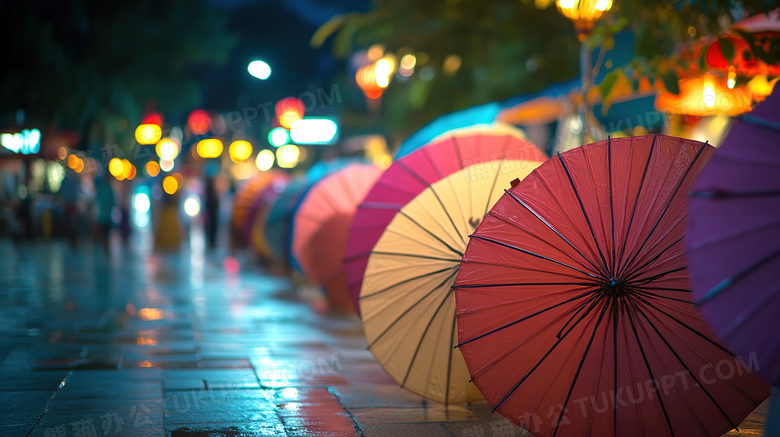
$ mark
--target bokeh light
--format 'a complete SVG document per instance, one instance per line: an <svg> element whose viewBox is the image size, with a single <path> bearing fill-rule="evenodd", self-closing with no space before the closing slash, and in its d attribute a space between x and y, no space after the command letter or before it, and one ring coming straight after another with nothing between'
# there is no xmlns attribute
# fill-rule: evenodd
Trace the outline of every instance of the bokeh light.
<svg viewBox="0 0 780 437"><path fill-rule="evenodd" d="M191 217L194 217L198 215L200 211L200 200L195 196L189 196L185 201L183 206L186 214Z"/></svg>
<svg viewBox="0 0 780 437"><path fill-rule="evenodd" d="M143 192L140 192L135 194L133 201L133 205L136 211L143 214L147 213L150 209L151 205L150 199L147 193Z"/></svg>
<svg viewBox="0 0 780 437"><path fill-rule="evenodd" d="M222 153L223 149L223 145L220 140L215 138L205 139L198 142L197 147L197 152L200 157L205 158L215 158L219 157Z"/></svg>
<svg viewBox="0 0 780 437"><path fill-rule="evenodd" d="M209 130L209 116L208 112L202 109L194 109L188 116L187 120L187 124L191 133L195 135L201 135L206 134Z"/></svg>
<svg viewBox="0 0 780 437"><path fill-rule="evenodd" d="M120 177L124 178L122 175L123 169L124 167L122 161L118 158L113 158L109 161L108 170L109 168L109 173L115 177L120 178Z"/></svg>
<svg viewBox="0 0 780 437"><path fill-rule="evenodd" d="M154 161L148 161L145 167L146 171L146 174L151 177L155 177L159 174L160 170L160 167L158 163Z"/></svg>
<svg viewBox="0 0 780 437"><path fill-rule="evenodd" d="M231 160L235 163L240 163L242 162L251 156L253 149L251 143L247 142L249 141L242 140L231 142L229 149L229 153Z"/></svg>
<svg viewBox="0 0 780 437"><path fill-rule="evenodd" d="M172 160L161 160L159 164L160 169L164 172L170 172L174 167L174 161Z"/></svg>
<svg viewBox="0 0 780 437"><path fill-rule="evenodd" d="M257 167L260 171L266 171L270 170L273 166L275 159L274 153L271 150L265 149L258 153L257 157L255 162Z"/></svg>
<svg viewBox="0 0 780 437"><path fill-rule="evenodd" d="M162 159L169 160L173 160L178 156L179 152L179 146L176 141L170 138L162 138L156 145L155 149L158 156Z"/></svg>
<svg viewBox="0 0 780 437"><path fill-rule="evenodd" d="M299 148L293 144L288 144L277 149L276 154L276 159L279 167L284 168L292 168L297 165L300 154Z"/></svg>
<svg viewBox="0 0 780 437"><path fill-rule="evenodd" d="M278 127L273 129L269 132L268 139L269 143L275 147L280 147L290 142L290 132L283 128Z"/></svg>
<svg viewBox="0 0 780 437"><path fill-rule="evenodd" d="M178 182L175 177L171 176L166 176L163 181L163 190L168 194L174 194L178 190L179 186Z"/></svg>
<svg viewBox="0 0 780 437"><path fill-rule="evenodd" d="M57 154L59 158L59 159L64 160L68 157L68 153L66 148L63 146L62 146L58 148Z"/></svg>
<svg viewBox="0 0 780 437"><path fill-rule="evenodd" d="M303 118L305 111L305 105L301 100L293 97L290 97L279 100L275 106L275 111L280 124L283 127L289 129L293 122Z"/></svg>
<svg viewBox="0 0 780 437"><path fill-rule="evenodd" d="M271 74L271 69L269 65L265 62L260 60L255 60L249 64L247 68L250 75L257 78L261 80L266 80Z"/></svg>
<svg viewBox="0 0 780 437"><path fill-rule="evenodd" d="M160 139L162 134L160 126L153 124L142 124L138 126L135 132L135 137L137 142L142 145L153 144L157 143Z"/></svg>

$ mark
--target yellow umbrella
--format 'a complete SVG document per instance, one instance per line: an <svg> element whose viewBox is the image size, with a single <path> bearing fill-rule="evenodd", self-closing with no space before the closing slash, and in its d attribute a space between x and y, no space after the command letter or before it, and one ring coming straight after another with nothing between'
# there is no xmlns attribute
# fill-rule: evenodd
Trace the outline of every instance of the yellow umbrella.
<svg viewBox="0 0 780 437"><path fill-rule="evenodd" d="M455 318L455 295L452 289L469 236L492 206L516 178L522 179L542 163L514 160L483 162L452 174L432 184L398 212L383 233L370 255L360 295L360 308L369 349L384 368L401 386L428 399L446 404L467 402L482 399L482 395L470 381L469 374L460 351L454 348L458 340Z"/></svg>

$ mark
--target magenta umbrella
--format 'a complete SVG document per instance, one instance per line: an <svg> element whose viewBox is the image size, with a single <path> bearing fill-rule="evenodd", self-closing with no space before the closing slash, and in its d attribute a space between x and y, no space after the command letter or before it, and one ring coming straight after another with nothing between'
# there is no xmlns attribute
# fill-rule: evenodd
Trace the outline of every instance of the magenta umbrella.
<svg viewBox="0 0 780 437"><path fill-rule="evenodd" d="M776 92L749 113L735 120L727 136L692 187L688 227L687 250L693 296L703 316L723 342L728 346L765 380L776 387L780 385L780 251L780 92ZM775 393L767 417L780 416L780 400ZM780 424L767 423L767 435L780 435Z"/></svg>
<svg viewBox="0 0 780 437"><path fill-rule="evenodd" d="M398 211L431 184L468 166L472 166L463 177L480 178L484 169L484 176L488 177L491 169L481 163L500 159L542 162L547 158L535 145L522 139L519 135L503 132L476 129L472 132L446 136L395 161L380 178L359 206L350 227L344 261L349 292L356 310L359 314L358 298L370 253L386 228Z"/></svg>

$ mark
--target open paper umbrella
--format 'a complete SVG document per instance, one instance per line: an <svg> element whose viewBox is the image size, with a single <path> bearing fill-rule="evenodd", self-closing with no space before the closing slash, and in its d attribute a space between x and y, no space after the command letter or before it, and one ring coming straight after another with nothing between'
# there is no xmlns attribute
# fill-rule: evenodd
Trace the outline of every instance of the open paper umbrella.
<svg viewBox="0 0 780 437"><path fill-rule="evenodd" d="M489 171L485 174L470 167L452 174L430 185L397 213L371 252L360 296L360 303L364 329L369 349L388 373L403 387L428 399L444 403L459 403L482 399L482 395L469 383L468 372L460 352L456 350L455 300L452 287L468 237L513 179L524 177L541 163L500 159L479 165Z"/></svg>
<svg viewBox="0 0 780 437"><path fill-rule="evenodd" d="M691 194L687 246L693 297L699 304L701 313L720 338L737 354L759 366L758 373L773 386L780 386L780 336L777 331L780 306L780 215L780 92L776 92L750 113L734 121L729 133L695 183Z"/></svg>
<svg viewBox="0 0 780 437"><path fill-rule="evenodd" d="M233 213L232 218L233 226L246 238L248 238L249 230L254 217L249 218L252 209L256 202L258 195L275 181L285 181L290 178L286 173L275 170L262 172L257 176L246 182L237 190L233 204Z"/></svg>
<svg viewBox="0 0 780 437"><path fill-rule="evenodd" d="M370 252L397 212L430 184L472 165L502 158L526 161L521 167L545 161L546 157L535 145L524 140L517 134L493 131L478 128L473 131L459 130L456 135L443 138L396 160L383 174L359 206L350 229L344 261L350 295L356 308L365 270ZM470 168L472 172L488 177L489 167L483 165Z"/></svg>
<svg viewBox="0 0 780 437"><path fill-rule="evenodd" d="M473 235L464 256L456 286L460 348L474 382L495 410L539 437L562 436L719 436L735 427L767 397L768 387L716 339L690 298L683 243L688 188L715 148L699 142L658 135L602 141L572 150L548 161L500 199Z"/></svg>
<svg viewBox="0 0 780 437"><path fill-rule="evenodd" d="M299 262L303 271L311 280L324 286L329 302L345 312L353 312L353 308L347 291L343 260L348 230L357 206L383 171L374 166L363 164L352 164L327 176L320 181L307 193L294 217L292 247L292 254Z"/></svg>
<svg viewBox="0 0 780 437"><path fill-rule="evenodd" d="M276 201L280 194L285 188L289 181L286 179L281 179L274 182L257 195L255 200L250 209L244 225L244 232L248 235L253 247L257 253L266 259L271 259L271 250L265 236L265 226L267 222L267 216L271 207Z"/></svg>
<svg viewBox="0 0 780 437"><path fill-rule="evenodd" d="M300 271L300 267L291 255L290 249L292 238L292 222L294 214L308 190L319 180L328 174L354 162L350 159L337 159L328 161L319 161L308 170L305 176L290 181L271 206L265 218L265 236L272 253L277 259L289 264L295 269Z"/></svg>

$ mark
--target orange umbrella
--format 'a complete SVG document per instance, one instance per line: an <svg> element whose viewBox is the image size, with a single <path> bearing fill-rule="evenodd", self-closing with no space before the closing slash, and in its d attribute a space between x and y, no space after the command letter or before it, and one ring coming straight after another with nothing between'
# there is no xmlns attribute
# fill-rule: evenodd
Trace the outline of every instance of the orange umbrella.
<svg viewBox="0 0 780 437"><path fill-rule="evenodd" d="M334 306L346 312L355 312L347 290L343 261L349 227L358 205L383 171L372 165L352 164L328 176L320 181L307 193L293 219L292 254L300 264L303 271L311 280L324 286L329 302Z"/></svg>
<svg viewBox="0 0 780 437"><path fill-rule="evenodd" d="M234 228L240 232L251 229L246 223L256 203L257 197L267 188L276 181L285 181L289 180L289 176L285 172L274 170L262 172L257 176L251 179L238 188L234 199L232 221ZM248 235L244 235L245 241L248 240ZM255 217L251 217L252 223Z"/></svg>

